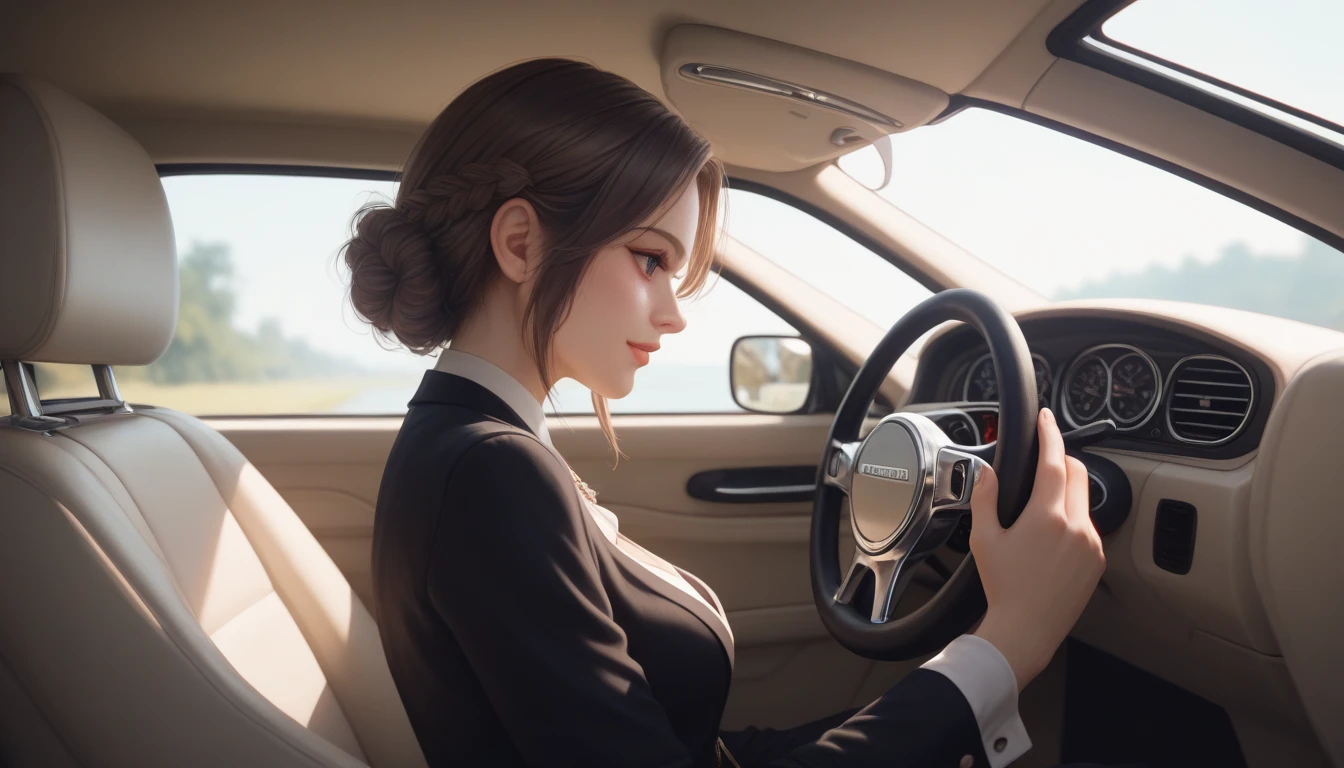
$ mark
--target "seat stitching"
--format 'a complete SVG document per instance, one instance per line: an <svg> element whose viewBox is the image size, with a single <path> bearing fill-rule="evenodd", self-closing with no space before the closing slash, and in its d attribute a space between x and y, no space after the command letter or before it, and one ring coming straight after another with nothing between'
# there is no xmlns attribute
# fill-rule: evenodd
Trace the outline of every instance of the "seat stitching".
<svg viewBox="0 0 1344 768"><path fill-rule="evenodd" d="M77 446L86 451L102 462L103 466L120 487L133 506L128 509L110 488L107 494L128 517L134 516L141 520L150 534L150 543L159 557L167 566L167 559L160 543L158 535L149 519L144 516L138 504L123 480L110 465L105 458L87 444L64 432L57 432L58 436L68 439L67 452L87 468L99 485L105 485L95 466L78 450L68 450L70 445Z"/></svg>
<svg viewBox="0 0 1344 768"><path fill-rule="evenodd" d="M191 607L185 596L181 591L180 583L180 577L173 568L158 542L159 535L149 518L140 511L144 507L117 473L109 460L96 449L82 440L76 439L74 431L63 431L56 433L82 446L96 456L113 476L117 478L128 497L136 507L136 511L149 529L154 538L154 546L163 560L166 567L173 577L173 585L183 602L199 624L200 618ZM210 486L215 490L220 503L228 514L232 516L232 511L219 493L212 476ZM186 445L185 439L174 430L174 434ZM193 450L192 453L200 462L200 458ZM269 572L267 572L267 581L270 582ZM191 451L191 446L187 443L187 448ZM162 421L154 420L158 423Z"/></svg>

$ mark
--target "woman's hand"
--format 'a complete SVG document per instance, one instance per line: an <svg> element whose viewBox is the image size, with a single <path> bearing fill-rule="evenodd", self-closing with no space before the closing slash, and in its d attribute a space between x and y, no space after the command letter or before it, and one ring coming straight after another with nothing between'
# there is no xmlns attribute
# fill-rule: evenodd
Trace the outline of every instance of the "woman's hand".
<svg viewBox="0 0 1344 768"><path fill-rule="evenodd" d="M1008 530L1001 527L997 514L998 482L991 468L983 467L972 497L973 526L970 542L988 601L987 613L974 634L991 642L1005 657L1017 678L1019 690L1044 669L1075 623L1090 598L1106 565L1101 540L1089 517L1088 481L1085 467L1077 459L1066 456L1061 434L1051 411L1042 408L1038 416L1040 454L1032 495L1020 517Z"/></svg>

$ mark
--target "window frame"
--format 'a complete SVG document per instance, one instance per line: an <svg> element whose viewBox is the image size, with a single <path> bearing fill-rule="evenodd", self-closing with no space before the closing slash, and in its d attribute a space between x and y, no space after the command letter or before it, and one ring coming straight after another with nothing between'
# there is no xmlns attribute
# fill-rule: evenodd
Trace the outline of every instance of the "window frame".
<svg viewBox="0 0 1344 768"><path fill-rule="evenodd" d="M1317 116L1153 55L1105 36L1101 29L1105 22L1136 0L1088 0L1051 31L1046 40L1046 48L1054 56L1093 68L1139 85L1258 133L1304 153L1337 169L1344 170L1344 148L1274 118L1158 73L1107 54L1087 44L1089 39L1259 103L1270 108L1336 132L1344 131L1340 126Z"/></svg>
<svg viewBox="0 0 1344 768"><path fill-rule="evenodd" d="M292 164L215 162L211 163L160 163L155 166L160 178L176 176L227 175L289 176L374 181L399 183L401 175L399 171L340 166L296 165Z"/></svg>

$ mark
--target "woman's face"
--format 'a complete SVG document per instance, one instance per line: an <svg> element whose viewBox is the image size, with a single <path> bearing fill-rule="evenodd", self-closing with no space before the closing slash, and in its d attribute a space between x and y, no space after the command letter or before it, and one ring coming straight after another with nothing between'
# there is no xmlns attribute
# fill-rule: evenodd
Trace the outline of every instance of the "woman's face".
<svg viewBox="0 0 1344 768"><path fill-rule="evenodd" d="M679 332L686 326L675 295L673 277L682 274L697 233L699 205L698 187L693 181L672 203L595 255L578 287L571 310L554 337L553 357L558 377L574 379L596 393L612 400L626 396L633 388L635 372L655 354L663 335Z"/></svg>

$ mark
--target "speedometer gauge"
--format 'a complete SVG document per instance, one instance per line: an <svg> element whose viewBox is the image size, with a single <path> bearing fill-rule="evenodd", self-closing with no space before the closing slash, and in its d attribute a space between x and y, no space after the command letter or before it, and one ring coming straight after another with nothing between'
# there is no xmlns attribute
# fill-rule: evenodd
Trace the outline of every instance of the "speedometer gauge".
<svg viewBox="0 0 1344 768"><path fill-rule="evenodd" d="M997 374L991 354L985 354L976 360L968 371L962 395L963 400L971 402L996 402L999 397ZM1043 356L1033 353L1032 357L1040 407L1047 407L1049 400L1049 393L1052 380L1050 368Z"/></svg>
<svg viewBox="0 0 1344 768"><path fill-rule="evenodd" d="M1098 417L1106 406L1110 383L1110 369L1098 356L1091 355L1082 359L1071 368L1065 379L1063 397L1068 414L1077 425L1083 425Z"/></svg>
<svg viewBox="0 0 1344 768"><path fill-rule="evenodd" d="M992 356L987 354L981 357L974 363L969 371L963 393L963 400L974 402L993 402L998 400L998 389L997 378Z"/></svg>
<svg viewBox="0 0 1344 768"><path fill-rule="evenodd" d="M1159 387L1158 373L1153 362L1148 357L1137 352L1131 352L1116 359L1111 366L1110 398L1108 406L1112 414L1121 425L1128 425L1143 420L1157 403Z"/></svg>
<svg viewBox="0 0 1344 768"><path fill-rule="evenodd" d="M1033 364L1038 395L1038 406L1042 408L1048 407L1050 400L1050 389L1052 382L1052 375L1048 364L1040 354L1033 354Z"/></svg>

